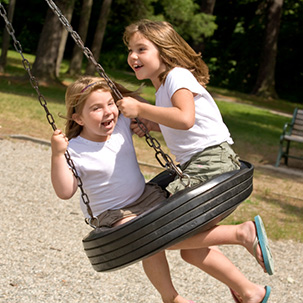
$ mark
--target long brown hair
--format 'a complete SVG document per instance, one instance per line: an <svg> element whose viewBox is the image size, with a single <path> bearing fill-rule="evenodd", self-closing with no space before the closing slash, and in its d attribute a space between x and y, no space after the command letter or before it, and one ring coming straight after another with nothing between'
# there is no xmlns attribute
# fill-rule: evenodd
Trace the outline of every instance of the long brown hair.
<svg viewBox="0 0 303 303"><path fill-rule="evenodd" d="M162 21L153 21L145 19L126 27L123 37L124 43L128 46L130 39L135 33L139 33L149 40L154 43L160 53L160 57L166 65L166 71L160 75L160 81L164 81L169 71L175 67L182 67L187 69L192 72L192 73L200 84L205 87L209 80L209 71L207 66L203 60L200 53L197 54L189 45L174 29L170 23Z"/></svg>
<svg viewBox="0 0 303 303"><path fill-rule="evenodd" d="M73 114L81 114L86 100L91 93L99 89L106 91L111 93L114 99L116 99L116 97L108 85L104 78L98 77L85 76L80 78L70 85L68 87L65 96L66 109L67 115L62 117L66 119L65 132L66 135L69 140L76 137L80 134L82 130L82 126L77 123L73 120ZM118 83L114 83L123 96L131 96L138 99L138 91L134 92L127 89Z"/></svg>

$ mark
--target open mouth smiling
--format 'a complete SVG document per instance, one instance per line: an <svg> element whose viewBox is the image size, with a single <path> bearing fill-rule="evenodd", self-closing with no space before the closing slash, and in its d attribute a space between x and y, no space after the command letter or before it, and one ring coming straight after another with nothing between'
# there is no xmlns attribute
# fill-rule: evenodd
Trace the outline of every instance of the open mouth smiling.
<svg viewBox="0 0 303 303"><path fill-rule="evenodd" d="M135 65L132 67L136 70L141 68L142 67L144 66L142 65Z"/></svg>
<svg viewBox="0 0 303 303"><path fill-rule="evenodd" d="M108 121L102 122L102 126L103 126L107 127L112 125L113 123L113 119Z"/></svg>

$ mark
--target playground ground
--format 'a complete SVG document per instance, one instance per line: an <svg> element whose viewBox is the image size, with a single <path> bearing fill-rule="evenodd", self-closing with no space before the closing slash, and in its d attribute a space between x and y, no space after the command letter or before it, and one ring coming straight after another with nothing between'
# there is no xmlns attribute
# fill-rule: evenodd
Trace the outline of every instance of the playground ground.
<svg viewBox="0 0 303 303"><path fill-rule="evenodd" d="M118 271L103 273L98 273L93 270L83 250L81 240L92 229L84 223L77 196L68 201L62 201L56 197L50 182L50 146L27 141L12 139L0 139L0 198L1 216L0 225L1 229L0 250L1 257L0 264L0 302L15 303L56 302L125 303L161 303L160 298L145 276L140 262ZM303 296L303 261L303 244L291 240L269 241L274 255L276 271L273 276L265 275L252 256L247 253L243 247L229 246L221 247L222 251L234 262L249 279L262 285L271 285L272 291L269 303L301 303ZM178 291L187 298L199 303L219 303L233 302L228 288L207 275L183 262L177 252L167 252L168 258L171 267L172 277Z"/></svg>

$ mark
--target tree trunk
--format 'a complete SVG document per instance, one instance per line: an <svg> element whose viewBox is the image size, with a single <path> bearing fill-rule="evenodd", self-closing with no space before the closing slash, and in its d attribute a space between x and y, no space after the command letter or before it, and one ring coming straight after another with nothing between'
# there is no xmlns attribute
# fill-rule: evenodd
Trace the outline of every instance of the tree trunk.
<svg viewBox="0 0 303 303"><path fill-rule="evenodd" d="M213 15L214 8L215 6L216 0L202 0L200 6L200 10L201 12L206 14ZM193 47L194 48L196 52L200 53L204 53L203 52L205 48L205 41L204 43L205 37L203 37L203 41L195 44Z"/></svg>
<svg viewBox="0 0 303 303"><path fill-rule="evenodd" d="M7 58L7 54L9 47L10 40L10 36L6 29L3 31L2 46L2 50L0 60L0 72L4 72L6 65ZM10 23L11 22L12 23L14 12L16 0L10 0L8 8L8 13L7 17Z"/></svg>
<svg viewBox="0 0 303 303"><path fill-rule="evenodd" d="M252 92L254 94L266 98L278 98L275 88L275 71L277 51L277 44L282 12L283 0L269 0L268 3L267 22L264 41L260 59L258 74L255 86Z"/></svg>
<svg viewBox="0 0 303 303"><path fill-rule="evenodd" d="M91 50L96 60L97 61L98 61L100 54L103 40L106 27L111 6L112 0L103 0L103 1L98 22ZM94 75L95 73L95 69L94 65L90 62L89 61L86 70L86 74L89 75Z"/></svg>
<svg viewBox="0 0 303 303"><path fill-rule="evenodd" d="M62 34L58 52L58 55L56 65L56 77L59 77L60 72L60 68L64 55L65 48L68 35L68 31L64 28L61 30L63 31ZM68 4L67 8L66 9L65 16L69 23L71 22L73 12L75 1L76 0L71 0Z"/></svg>
<svg viewBox="0 0 303 303"><path fill-rule="evenodd" d="M62 28L63 26L55 13L49 8L47 12L43 28L40 37L36 53L36 58L33 65L33 74L37 79L42 81L49 82L58 81L56 74L56 65L59 48L62 35ZM64 15L65 4L69 2L69 0L57 0L56 3L60 9Z"/></svg>
<svg viewBox="0 0 303 303"><path fill-rule="evenodd" d="M82 40L84 44L85 45L87 34L90 18L92 8L93 0L83 0L79 25L78 33ZM75 45L73 49L73 51L69 69L68 74L72 76L81 74L81 70L83 57L83 53L81 48L77 45Z"/></svg>
<svg viewBox="0 0 303 303"><path fill-rule="evenodd" d="M202 0L201 2L200 9L201 7L201 12L203 12L203 13L212 15L213 13L216 1L217 0Z"/></svg>

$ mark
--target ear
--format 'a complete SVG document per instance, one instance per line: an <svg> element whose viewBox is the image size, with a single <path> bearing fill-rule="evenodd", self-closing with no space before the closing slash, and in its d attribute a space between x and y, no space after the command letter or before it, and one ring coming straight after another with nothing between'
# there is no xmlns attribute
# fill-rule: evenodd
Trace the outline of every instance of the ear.
<svg viewBox="0 0 303 303"><path fill-rule="evenodd" d="M81 118L81 115L80 115L76 113L75 112L72 116L72 118L75 122L81 126L85 125L84 124Z"/></svg>

